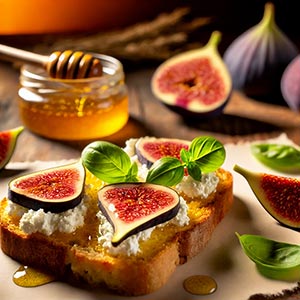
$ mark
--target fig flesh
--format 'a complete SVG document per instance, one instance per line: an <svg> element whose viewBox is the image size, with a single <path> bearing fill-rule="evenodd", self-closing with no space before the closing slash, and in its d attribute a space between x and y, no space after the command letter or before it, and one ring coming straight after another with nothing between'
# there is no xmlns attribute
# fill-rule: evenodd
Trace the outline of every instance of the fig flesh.
<svg viewBox="0 0 300 300"><path fill-rule="evenodd" d="M263 18L258 24L250 28L234 40L225 51L223 57L226 64L232 77L233 88L242 91L247 95L256 99L277 104L285 104L282 98L280 90L280 82L282 74L285 68L298 53L297 47L281 30L277 25L275 21L275 9L273 3L266 3Z"/></svg>
<svg viewBox="0 0 300 300"><path fill-rule="evenodd" d="M85 177L85 170L80 160L79 162L65 165L57 167L35 172L18 177L10 181L8 187L8 198L12 201L24 207L35 210L42 209L47 212L51 212L58 213L72 208L78 205L81 201L83 197Z"/></svg>
<svg viewBox="0 0 300 300"><path fill-rule="evenodd" d="M179 196L175 190L164 186L154 184L138 182L139 183L127 183L113 184L105 186L98 191L99 207L100 209L114 228L114 234L112 240L112 245L117 246L126 238L141 231L167 221L176 216L180 206Z"/></svg>
<svg viewBox="0 0 300 300"><path fill-rule="evenodd" d="M183 148L187 150L189 148L190 142L185 140L177 139L161 138L149 137L145 137L139 139L135 146L137 155L140 162L145 165L149 168L153 165L153 163L161 158L166 156L175 157L180 159L180 152Z"/></svg>
<svg viewBox="0 0 300 300"><path fill-rule="evenodd" d="M280 223L288 227L296 229L300 229L300 180L292 177L279 176L266 173L252 172L236 164L233 169L245 178L258 200L268 213Z"/></svg>
<svg viewBox="0 0 300 300"><path fill-rule="evenodd" d="M16 146L17 140L20 134L24 129L24 128L25 127L21 126L10 130L0 132L0 170L4 168L6 166L14 152Z"/></svg>
<svg viewBox="0 0 300 300"><path fill-rule="evenodd" d="M207 117L219 115L223 110L229 99L231 92L231 78L226 66L221 58L217 49L217 45L220 41L221 37L221 33L217 31L213 32L207 45L199 49L192 50L181 53L170 58L160 65L154 73L151 82L152 91L156 98L173 110L185 116L194 117Z"/></svg>
<svg viewBox="0 0 300 300"><path fill-rule="evenodd" d="M290 108L296 112L299 112L300 106L300 84L299 86L300 78L300 55L297 56L292 60L283 73L281 80L281 92L284 99Z"/></svg>

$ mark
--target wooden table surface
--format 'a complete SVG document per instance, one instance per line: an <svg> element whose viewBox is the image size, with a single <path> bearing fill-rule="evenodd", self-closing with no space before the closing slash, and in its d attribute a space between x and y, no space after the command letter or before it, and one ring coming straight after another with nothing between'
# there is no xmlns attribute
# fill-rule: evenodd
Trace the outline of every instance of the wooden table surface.
<svg viewBox="0 0 300 300"><path fill-rule="evenodd" d="M153 95L150 88L150 81L155 67L148 67L144 69L139 67L129 71L125 70L130 99L130 120L123 130L106 139L122 146L127 138L148 135L163 137L190 139L200 135L210 135L214 136L224 143L235 142L273 137L285 132L295 142L300 144L300 115L283 106L272 105L256 101L234 91L222 115L214 119L200 120L194 123L184 119L161 104ZM33 134L29 130L25 130L21 135L14 154L11 161L59 160L64 159L70 159L79 157L82 149L90 141L80 142L66 142L49 140ZM18 113L17 101L18 81L19 71L8 63L0 63L0 131L5 130L21 125Z"/></svg>

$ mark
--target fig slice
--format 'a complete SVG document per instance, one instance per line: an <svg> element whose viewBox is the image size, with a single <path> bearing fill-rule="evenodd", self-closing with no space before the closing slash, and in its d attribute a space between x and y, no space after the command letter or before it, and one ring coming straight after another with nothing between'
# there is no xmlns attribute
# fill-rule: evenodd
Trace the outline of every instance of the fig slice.
<svg viewBox="0 0 300 300"><path fill-rule="evenodd" d="M18 137L19 137L20 133L24 130L24 126L20 126L13 129L8 130L0 132L0 170L4 168L9 161L11 157L14 152Z"/></svg>
<svg viewBox="0 0 300 300"><path fill-rule="evenodd" d="M258 200L268 213L280 223L288 227L296 229L300 229L300 180L296 178L269 174L267 173L253 172L238 165L235 165L233 169L244 177L247 181Z"/></svg>
<svg viewBox="0 0 300 300"><path fill-rule="evenodd" d="M195 118L213 117L221 114L230 97L232 89L232 83L230 74L217 49L217 46L221 39L221 33L218 31L214 31L211 36L207 44L203 48L186 51L178 54L168 59L159 66L155 71L151 80L151 86L154 96L168 107L186 117Z"/></svg>
<svg viewBox="0 0 300 300"><path fill-rule="evenodd" d="M47 212L51 212L58 213L72 208L78 205L82 201L84 190L85 170L81 161L27 174L16 178L10 181L8 185L8 198L12 201L24 207L35 210L42 209Z"/></svg>
<svg viewBox="0 0 300 300"><path fill-rule="evenodd" d="M137 142L135 146L137 155L140 162L145 165L149 168L153 165L154 162L163 157L168 156L175 157L180 159L180 152L183 148L187 150L189 148L190 142L185 140L177 139L163 138L147 137L143 137L145 138L140 138Z"/></svg>
<svg viewBox="0 0 300 300"><path fill-rule="evenodd" d="M108 185L99 190L98 194L99 204L99 208L114 228L114 232L112 240L112 245L117 246L126 238L141 231L162 223L167 221L176 216L180 207L180 201L178 193L171 188L160 185L141 182L135 183L121 183Z"/></svg>

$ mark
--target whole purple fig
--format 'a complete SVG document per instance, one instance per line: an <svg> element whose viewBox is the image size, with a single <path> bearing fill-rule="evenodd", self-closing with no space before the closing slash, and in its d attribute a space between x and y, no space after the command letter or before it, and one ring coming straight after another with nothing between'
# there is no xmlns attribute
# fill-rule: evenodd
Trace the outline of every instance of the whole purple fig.
<svg viewBox="0 0 300 300"><path fill-rule="evenodd" d="M233 88L242 91L247 95L256 99L279 104L284 104L280 90L280 82L283 71L293 58L297 57L298 51L294 44L281 30L277 25L275 21L274 5L271 3L266 3L263 18L258 24L252 27L235 39L225 52L223 57L225 62L232 77Z"/></svg>
<svg viewBox="0 0 300 300"><path fill-rule="evenodd" d="M300 106L300 55L298 55L287 67L284 72L281 81L281 90L283 97L291 109L297 112L299 112Z"/></svg>

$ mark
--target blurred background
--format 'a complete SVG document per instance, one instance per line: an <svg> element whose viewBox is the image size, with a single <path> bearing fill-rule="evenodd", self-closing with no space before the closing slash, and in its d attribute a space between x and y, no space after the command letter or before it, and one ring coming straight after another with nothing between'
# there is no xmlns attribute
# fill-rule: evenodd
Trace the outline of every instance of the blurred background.
<svg viewBox="0 0 300 300"><path fill-rule="evenodd" d="M124 66L129 92L131 121L125 129L112 138L113 141L123 141L130 137L145 135L144 127L155 136L173 137L190 139L202 132L212 133L225 142L237 140L242 136L244 140L250 138L263 138L284 131L296 142L300 143L300 113L291 111L284 102L284 107L276 106L281 95L273 98L275 106L259 102L257 98L247 97L235 90L223 114L218 118L191 123L159 104L152 93L150 85L151 76L160 63L176 53L192 48L202 47L207 42L213 30L222 31L222 40L218 48L222 55L228 45L242 33L259 22L263 17L266 0L110 0L0 0L0 43L10 45L40 53L48 54L55 50L78 49L107 54L118 58ZM0 90L0 112L2 128L11 128L20 122L16 113L16 97L19 73L9 65L1 61L0 72L1 85ZM300 49L300 35L299 0L274 0L276 24ZM39 156L42 145L53 150L41 153L43 159L55 159L68 158L79 154L61 144L49 144L26 131L23 137L26 145L33 145L24 158L24 150L16 159L34 160Z"/></svg>
<svg viewBox="0 0 300 300"><path fill-rule="evenodd" d="M68 37L76 38L83 34L92 34L116 30L120 30L137 23L151 21L163 12L169 13L177 7L190 7L190 12L184 18L211 17L211 23L207 26L201 26L191 34L188 38L202 42L206 41L212 30L216 29L223 32L223 42L220 46L222 51L232 39L250 27L254 25L262 18L265 1L259 0L211 0L207 1L199 0L123 0L42 0L0 0L0 43L29 47L35 44L47 42L51 45L57 38ZM276 22L283 31L296 42L300 41L299 34L299 0L274 0L276 11Z"/></svg>

